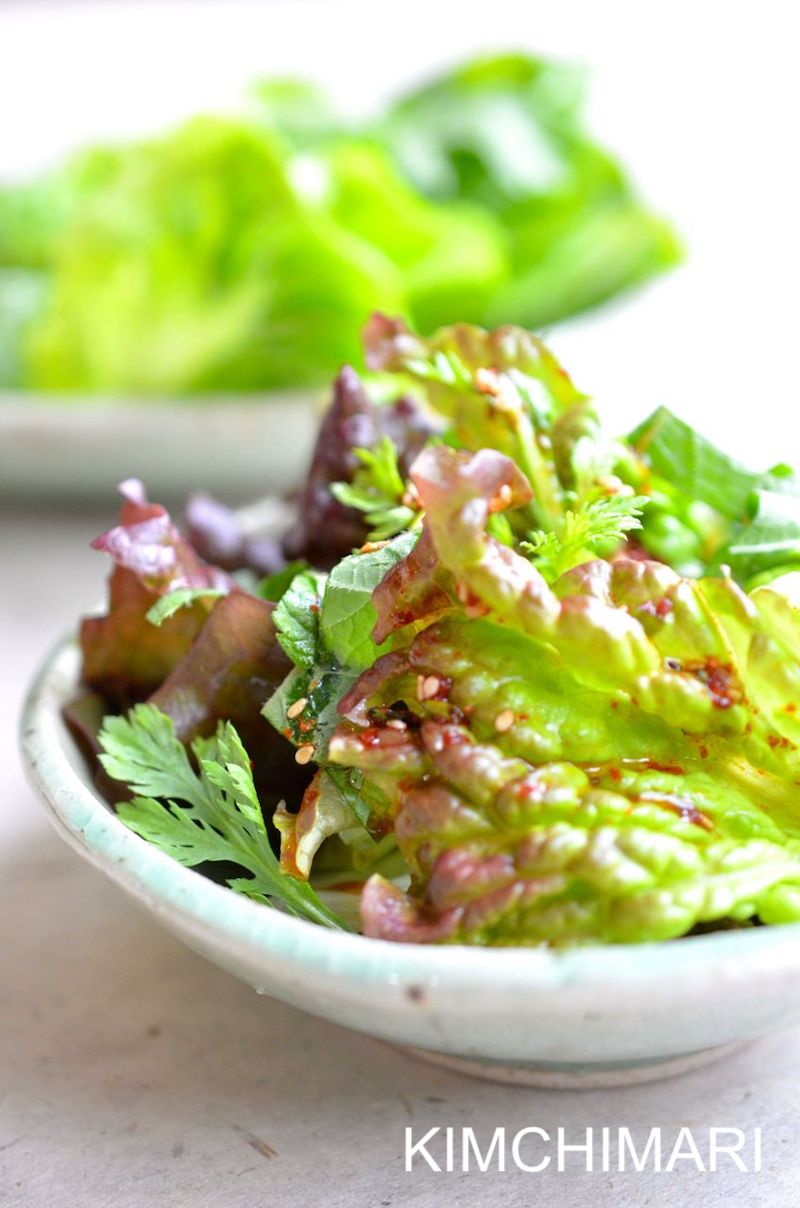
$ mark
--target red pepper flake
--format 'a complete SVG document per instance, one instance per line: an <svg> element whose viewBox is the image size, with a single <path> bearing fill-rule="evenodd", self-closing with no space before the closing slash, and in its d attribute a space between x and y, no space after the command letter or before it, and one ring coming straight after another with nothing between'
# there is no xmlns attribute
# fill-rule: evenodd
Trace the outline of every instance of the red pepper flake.
<svg viewBox="0 0 800 1208"><path fill-rule="evenodd" d="M612 780L619 783L622 779L622 773L620 769L613 766L609 771L609 775Z"/></svg>
<svg viewBox="0 0 800 1208"><path fill-rule="evenodd" d="M708 758L709 752L708 747L701 745L699 748L700 757L704 760Z"/></svg>
<svg viewBox="0 0 800 1208"><path fill-rule="evenodd" d="M519 783L517 790L517 796L521 799L529 801L540 801L544 796L545 792L545 788L541 781L528 779Z"/></svg>
<svg viewBox="0 0 800 1208"><path fill-rule="evenodd" d="M707 687L713 706L724 710L742 701L743 693L731 664L723 664L713 655L704 660L684 663L684 671L693 676Z"/></svg>
<svg viewBox="0 0 800 1208"><path fill-rule="evenodd" d="M699 826L708 831L713 830L714 825L711 819L699 810L691 801L675 795L652 792L647 792L640 795L639 800L661 805L675 813L683 819Z"/></svg>
<svg viewBox="0 0 800 1208"><path fill-rule="evenodd" d="M370 727L358 733L359 740L364 748L373 748L381 745L381 731L376 727Z"/></svg>
<svg viewBox="0 0 800 1208"><path fill-rule="evenodd" d="M684 775L684 768L676 764L662 764L650 759L645 761L645 765L648 769L659 772L672 775Z"/></svg>
<svg viewBox="0 0 800 1208"><path fill-rule="evenodd" d="M797 706L795 702L789 702L785 707L784 711L788 714L794 714L797 710Z"/></svg>
<svg viewBox="0 0 800 1208"><path fill-rule="evenodd" d="M664 596L656 600L648 600L643 602L636 611L662 619L669 615L673 610L673 602L668 596Z"/></svg>

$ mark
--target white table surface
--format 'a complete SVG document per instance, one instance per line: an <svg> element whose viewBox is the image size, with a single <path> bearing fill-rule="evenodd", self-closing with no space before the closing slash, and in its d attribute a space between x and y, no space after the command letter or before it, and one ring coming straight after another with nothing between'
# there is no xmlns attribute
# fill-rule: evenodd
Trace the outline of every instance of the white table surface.
<svg viewBox="0 0 800 1208"><path fill-rule="evenodd" d="M41 655L70 619L98 598L106 564L86 547L108 516L17 513L0 507L0 1167L0 1206L11 1208L330 1208L485 1205L686 1205L702 1194L706 1202L752 1208L800 1203L800 1160L796 1144L800 1030L765 1039L703 1072L629 1090L559 1093L496 1086L441 1072L378 1042L320 1021L257 994L181 946L63 844L48 825L22 775L16 751L15 723L26 683ZM432 1125L473 1126L481 1139L503 1124L510 1133L529 1125L581 1135L586 1126L628 1126L640 1140L656 1125L671 1135L684 1123L701 1132L710 1125L763 1129L763 1170L758 1175L723 1167L714 1175L683 1167L671 1174L587 1173L577 1165L562 1173L436 1173L420 1166L404 1171L404 1128L413 1125L415 1138Z"/></svg>

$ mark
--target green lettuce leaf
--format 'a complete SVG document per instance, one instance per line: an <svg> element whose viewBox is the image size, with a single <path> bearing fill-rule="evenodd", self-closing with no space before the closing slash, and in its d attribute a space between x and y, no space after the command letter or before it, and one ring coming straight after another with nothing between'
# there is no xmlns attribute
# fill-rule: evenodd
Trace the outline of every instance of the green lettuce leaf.
<svg viewBox="0 0 800 1208"><path fill-rule="evenodd" d="M751 472L699 434L686 422L664 407L660 407L631 433L630 440L638 452L646 456L649 466L677 492L691 500L700 500L729 520L736 520L744 515L751 494L764 476Z"/></svg>
<svg viewBox="0 0 800 1208"><path fill-rule="evenodd" d="M442 201L466 201L482 205L501 220L508 239L514 276L495 292L483 322L512 322L537 329L593 305L674 265L681 255L674 232L641 203L620 165L586 135L583 114L586 74L580 68L517 54L481 57L459 67L395 103L379 130L402 169L423 192Z"/></svg>
<svg viewBox="0 0 800 1208"><path fill-rule="evenodd" d="M628 460L623 472L636 489L646 491L651 501L643 521L642 543L651 552L690 575L727 566L741 584L753 585L758 576L778 573L800 560L800 492L792 470L781 464L766 472L750 471L666 408L660 407L631 433L629 439L639 463Z"/></svg>
<svg viewBox="0 0 800 1208"><path fill-rule="evenodd" d="M345 121L321 90L300 80L272 79L255 85L243 116L200 116L157 138L82 152L35 182L0 187L0 382L43 390L153 396L238 391L314 383L358 355L357 331L375 306L402 314L429 332L458 314L472 322L514 321L534 329L588 308L671 267L681 257L673 231L641 202L619 163L588 136L583 109L583 73L575 68L517 54L469 61L398 101L366 125Z"/></svg>
<svg viewBox="0 0 800 1208"><path fill-rule="evenodd" d="M54 284L46 309L27 330L27 378L33 386L58 390L128 391L140 394L243 390L317 380L321 371L358 355L356 332L377 300L402 309L406 303L399 273L381 252L340 227L327 214L304 207L290 182L285 151L269 132L227 118L197 118L163 139L128 148L115 176L88 198L61 233L53 253Z"/></svg>
<svg viewBox="0 0 800 1208"><path fill-rule="evenodd" d="M422 540L434 551L446 609L438 599L428 615L416 603L413 627L402 622L408 576L398 563L381 586L383 615L389 615L386 596L395 594L394 647L365 671L338 706L343 720L329 742L328 759L343 768L356 769L382 794L375 821L388 817L413 879L407 892L374 877L364 889L362 912L366 933L392 939L502 944L625 942L671 938L702 925L800 919L800 815L795 800L800 774L800 671L800 575L789 575L746 595L729 577L686 580L662 564L622 558L579 564L550 585L529 561L486 532L493 509L519 506L531 489L512 462L491 450L469 455L440 446L423 451L411 473L426 515Z"/></svg>

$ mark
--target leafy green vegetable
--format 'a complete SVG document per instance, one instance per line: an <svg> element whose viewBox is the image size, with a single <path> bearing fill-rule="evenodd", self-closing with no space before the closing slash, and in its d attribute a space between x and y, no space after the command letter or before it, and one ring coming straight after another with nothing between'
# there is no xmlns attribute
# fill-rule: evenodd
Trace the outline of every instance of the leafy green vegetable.
<svg viewBox="0 0 800 1208"><path fill-rule="evenodd" d="M736 520L744 515L749 497L764 476L747 470L695 431L691 426L664 407L660 407L631 433L630 440L636 450L645 456L652 470L667 481L675 491L692 500L699 500L730 520Z"/></svg>
<svg viewBox="0 0 800 1208"><path fill-rule="evenodd" d="M549 582L553 582L568 570L619 545L628 532L642 528L639 515L648 502L646 496L617 495L582 503L573 511L566 511L561 535L540 530L529 534L527 540L521 543L521 549L530 555L537 568Z"/></svg>
<svg viewBox="0 0 800 1208"><path fill-rule="evenodd" d="M520 539L526 551L537 556L551 578L598 552L611 555L629 531L640 528L638 516L650 498L636 494L614 473L620 462L632 456L631 450L603 433L595 407L574 385L545 345L530 333L508 326L490 332L464 323L440 330L427 340L419 338L400 321L374 315L365 334L368 365L411 381L429 407L450 421L443 438L448 445L467 450L494 448L511 456L532 484L518 514L500 515L496 506L489 522L494 535L512 548ZM356 474L351 485L336 488L337 497L363 509L380 500L387 512L373 512L374 518L406 519L390 509L401 484L386 474L376 482L374 465L382 465L377 449L370 456L371 476ZM634 471L644 478L642 463L634 461ZM404 498L414 498L403 483Z"/></svg>
<svg viewBox="0 0 800 1208"><path fill-rule="evenodd" d="M585 74L580 68L516 54L476 58L397 101L383 123L388 145L407 173L429 195L444 198L466 198L488 204L496 211L528 198L546 196L561 186L570 169L567 150L560 137L575 125L585 86Z"/></svg>
<svg viewBox="0 0 800 1208"><path fill-rule="evenodd" d="M774 575L800 564L800 495L765 488L755 491L749 502L750 514L733 527L728 544L717 556L717 560L728 565L735 576L746 583L767 575Z"/></svg>
<svg viewBox="0 0 800 1208"><path fill-rule="evenodd" d="M566 506L552 447L546 448L541 436L549 436L558 417L577 407L583 408L586 398L576 389L544 344L530 333L516 328L500 328L492 332L464 323L441 329L426 341L412 333L403 322L375 314L365 332L366 360L371 369L392 372L409 379L424 395L428 405L451 423L445 435L447 443L467 449L495 448L513 457L532 483L535 495L531 502L532 518L543 528L558 528Z"/></svg>
<svg viewBox="0 0 800 1208"><path fill-rule="evenodd" d="M293 190L282 150L269 133L223 118L197 118L163 140L131 148L114 179L90 198L62 233L55 252L54 287L46 311L28 332L28 358L32 385L50 389L128 390L143 393L249 389L272 384L299 383L316 377L315 360L327 366L356 355L355 333L378 295L393 305L403 305L402 287L394 269L379 254L322 215L305 209Z"/></svg>
<svg viewBox="0 0 800 1208"><path fill-rule="evenodd" d="M380 588L397 593L396 612L414 606L416 627L403 646L399 626L394 649L363 674L341 703L342 723L329 742L329 759L344 768L357 769L389 799L395 834L413 876L408 895L376 876L366 885L361 907L367 934L398 940L507 944L623 942L670 938L719 919L781 921L800 918L800 815L795 807L799 769L800 574L788 575L746 596L729 578L686 581L664 565L621 558L586 562L561 575L552 588L532 565L485 531L492 501L501 498L509 509L520 506L530 488L511 461L486 449L470 457L439 446L425 451L412 472L426 516L422 538L433 549L452 605L443 618L437 603L427 619L416 604L420 582L398 566Z"/></svg>
<svg viewBox="0 0 800 1208"><path fill-rule="evenodd" d="M405 481L400 473L397 450L391 438L384 434L373 449L357 447L354 452L362 466L355 473L351 482L339 482L332 485L331 490L336 500L345 505L363 512L370 527L369 540L375 542L385 540L408 528L418 516L417 510L404 500L410 499Z"/></svg>
<svg viewBox="0 0 800 1208"><path fill-rule="evenodd" d="M456 313L473 322L516 321L534 328L587 308L672 266L680 256L671 229L639 202L621 166L584 131L581 71L521 55L503 55L470 62L406 97L363 128L344 122L317 87L295 80L265 80L253 89L244 116L200 116L156 139L84 152L38 181L0 189L0 382L60 392L132 393L147 396L250 390L315 382L359 355L357 332L374 307L403 314L424 331L434 330Z"/></svg>
<svg viewBox="0 0 800 1208"><path fill-rule="evenodd" d="M800 492L792 471L781 464L764 473L748 470L663 406L634 430L629 439L643 465L627 464L622 472L641 490L646 490L652 500L644 519L642 541L647 549L687 573L695 574L728 566L740 582L752 585L758 576L776 574L796 562L800 548Z"/></svg>
<svg viewBox="0 0 800 1208"><path fill-rule="evenodd" d="M231 862L242 867L250 876L225 878L232 889L265 902L278 903L293 915L339 929L344 925L321 901L308 884L282 873L272 850L253 782L250 761L232 724L221 722L214 738L194 740L191 748L199 769L195 772L185 747L175 738L171 720L152 706L139 705L126 717L107 717L100 735L101 761L108 775L133 789L134 799L117 805L117 813L128 827L189 868L207 862Z"/></svg>
<svg viewBox="0 0 800 1208"><path fill-rule="evenodd" d="M207 587L186 587L176 589L159 598L146 614L146 620L157 627L181 609L191 605L199 599L212 598L218 598L226 593L219 588Z"/></svg>
<svg viewBox="0 0 800 1208"><path fill-rule="evenodd" d="M120 706L152 692L148 706L105 724L103 764L139 795L119 810L130 826L189 865L232 860L249 875L229 878L232 888L311 918L336 922L306 886L309 876L339 893L348 922L348 890L360 884L364 933L398 941L563 945L664 940L702 929L800 920L800 490L786 466L751 474L663 408L625 441L605 436L596 410L535 336L508 326L492 333L464 323L421 339L401 321L375 315L366 332L367 355L391 404L373 403L353 369L341 372L303 500L325 565L363 538L362 515L381 531L401 530L345 556L326 574L296 561L250 592L203 560L137 482L123 483L122 523L94 542L115 559L109 615L84 622L84 678ZM279 865L270 847L255 785L263 802L285 798L273 817L282 841Z"/></svg>
<svg viewBox="0 0 800 1208"><path fill-rule="evenodd" d="M388 569L398 565L415 544L416 534L405 533L378 548L346 557L327 577L319 604L320 580L309 582L310 572L299 574L275 611L276 624L284 629L280 641L296 665L263 707L263 714L276 730L297 746L299 762L307 762L306 753L321 770L307 790L297 816L284 813L276 820L283 837L282 856L285 866L302 876L308 876L311 860L323 840L356 825L364 826L372 808L383 810L386 802L378 785L367 789L359 772L332 768L328 762L329 741L339 722L339 703L351 688L358 673L369 666L383 652L372 636L378 614L371 596Z"/></svg>
<svg viewBox="0 0 800 1208"><path fill-rule="evenodd" d="M310 669L316 660L319 640L319 605L323 580L317 572L307 569L296 574L275 608L274 619L282 648L296 666Z"/></svg>
<svg viewBox="0 0 800 1208"><path fill-rule="evenodd" d="M312 747L314 762L321 766L326 764L328 741L338 721L338 703L350 688L358 672L369 666L383 651L371 637L378 616L372 600L373 591L389 569L402 561L413 545L417 534L404 533L378 549L345 557L324 581L312 572L301 572L275 609L275 621L282 647L296 665L265 705L262 713L276 730L299 747Z"/></svg>
<svg viewBox="0 0 800 1208"><path fill-rule="evenodd" d="M496 292L508 278L511 270L505 233L491 214L472 204L433 202L422 196L399 174L385 151L370 142L339 140L321 159L327 178L326 200L331 214L343 227L383 252L402 274L408 299L407 310L420 330L431 330L456 311L467 319L480 321Z"/></svg>
<svg viewBox="0 0 800 1208"><path fill-rule="evenodd" d="M507 285L496 292L483 319L489 326L507 321L537 328L563 321L574 314L598 306L622 292L634 289L658 274L674 267L682 258L681 248L671 227L629 196L597 201L594 213L586 213L583 206L578 206L570 224L546 224L534 207L529 220L529 229L518 230L519 246L545 244L542 254L528 261L530 268L522 272L523 253L514 260L519 269Z"/></svg>
<svg viewBox="0 0 800 1208"><path fill-rule="evenodd" d="M326 647L341 666L361 670L370 665L381 652L381 648L375 646L371 636L377 617L372 598L373 591L388 571L406 556L416 541L416 533L404 533L380 548L366 553L353 554L343 560L329 573L322 602L320 619L322 639Z"/></svg>
<svg viewBox="0 0 800 1208"><path fill-rule="evenodd" d="M344 127L325 92L317 86L307 81L289 78L271 78L257 81L249 90L249 100L259 123L269 130L277 133L292 146L305 150L328 142L344 132Z"/></svg>
<svg viewBox="0 0 800 1208"><path fill-rule="evenodd" d="M119 485L122 500L120 523L94 540L92 547L108 553L115 563L109 582L108 613L83 619L80 632L83 682L103 692L118 708L153 693L178 665L201 630L218 597L234 588L233 579L218 567L205 563L175 526L164 507L149 502L141 482L131 479ZM181 606L160 617L160 624L151 624L148 618L161 599L180 590Z"/></svg>
<svg viewBox="0 0 800 1208"><path fill-rule="evenodd" d="M261 598L270 602L278 603L291 585L295 577L302 571L307 569L307 565L304 560L300 559L287 563L284 567L260 580L256 586L256 594Z"/></svg>
<svg viewBox="0 0 800 1208"><path fill-rule="evenodd" d="M262 710L264 718L282 735L299 748L308 748L316 765L326 766L329 740L338 722L338 703L351 687L356 677L355 672L336 666L324 652L320 652L320 660L309 668L295 667L269 696Z"/></svg>
<svg viewBox="0 0 800 1208"><path fill-rule="evenodd" d="M673 231L641 204L617 162L585 135L582 112L586 78L581 69L519 54L508 54L475 59L402 99L389 112L379 131L402 168L423 192L440 200L480 203L500 219L508 239L513 276L496 290L482 320L490 324L512 322L536 329L591 306L674 265L681 256ZM469 311L453 307L468 318Z"/></svg>

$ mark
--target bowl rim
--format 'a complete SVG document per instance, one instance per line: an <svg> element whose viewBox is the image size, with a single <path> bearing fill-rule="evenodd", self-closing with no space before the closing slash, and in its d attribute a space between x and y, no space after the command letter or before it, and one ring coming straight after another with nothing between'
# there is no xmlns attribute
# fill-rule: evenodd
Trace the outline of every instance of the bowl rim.
<svg viewBox="0 0 800 1208"><path fill-rule="evenodd" d="M76 768L80 755L62 717L61 709L78 686L79 650L74 636L62 638L43 661L33 679L21 714L20 745L26 773L60 834L88 860L162 916L179 916L183 930L202 938L211 929L226 940L230 950L256 963L269 956L308 970L335 974L364 984L413 982L453 990L486 985L487 980L509 992L550 992L578 985L583 989L616 985L666 982L723 976L733 989L737 980L750 982L759 971L800 969L800 923L767 926L748 930L710 933L674 941L597 945L561 950L397 943L329 929L254 902L182 865L127 828L116 816L90 783Z"/></svg>

